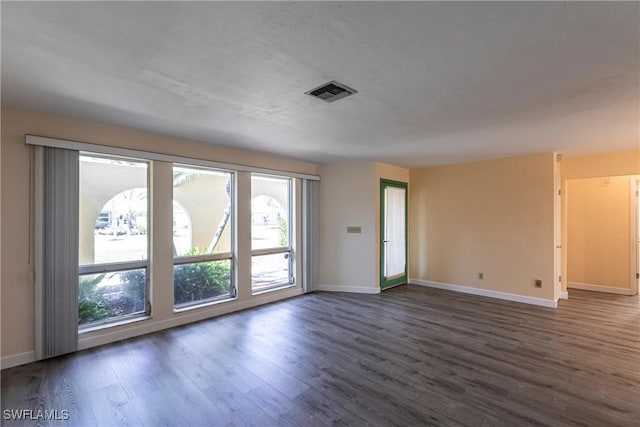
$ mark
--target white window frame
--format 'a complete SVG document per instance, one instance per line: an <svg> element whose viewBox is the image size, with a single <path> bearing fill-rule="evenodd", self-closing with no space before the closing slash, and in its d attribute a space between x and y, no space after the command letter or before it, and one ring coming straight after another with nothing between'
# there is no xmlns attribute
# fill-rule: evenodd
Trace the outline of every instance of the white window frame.
<svg viewBox="0 0 640 427"><path fill-rule="evenodd" d="M252 295L257 295L262 293L289 287L295 286L296 282L295 277L295 270L293 241L295 238L294 227L294 223L293 219L295 215L294 195L295 187L293 178L289 176L276 175L253 172L250 177L256 176L288 180L288 207L287 228L288 246L274 247L270 248L256 249L251 249L251 261L254 256L259 256L279 254L288 254L288 281L278 283L255 290L253 286L253 270L251 266L251 289Z"/></svg>
<svg viewBox="0 0 640 427"><path fill-rule="evenodd" d="M78 287L80 282L80 277L85 275L107 273L115 273L132 270L145 269L145 308L144 312L125 315L84 324L78 326L79 333L87 332L107 326L115 326L136 319L146 318L151 315L150 292L150 280L151 270L150 266L151 244L151 235L152 231L150 226L152 213L151 210L151 177L152 161L144 158L106 154L98 152L80 151L80 159L83 156L107 159L116 159L129 160L133 162L145 163L147 167L146 179L147 197L147 250L146 259L141 261L128 261L108 263L78 264Z"/></svg>
<svg viewBox="0 0 640 427"><path fill-rule="evenodd" d="M175 277L172 281L173 285L173 299L172 303L174 312L178 312L213 304L223 301L229 301L237 298L237 287L235 275L235 262L236 244L235 240L236 206L235 190L237 178L237 174L235 171L213 167L206 167L184 163L173 163L172 167L179 167L197 170L221 172L230 174L230 183L229 194L231 205L229 221L231 222L231 243L229 252L188 256L173 256L173 268L179 265L192 264L204 262L219 261L229 260L230 266L230 284L229 295L223 295L192 302L179 304L175 304Z"/></svg>

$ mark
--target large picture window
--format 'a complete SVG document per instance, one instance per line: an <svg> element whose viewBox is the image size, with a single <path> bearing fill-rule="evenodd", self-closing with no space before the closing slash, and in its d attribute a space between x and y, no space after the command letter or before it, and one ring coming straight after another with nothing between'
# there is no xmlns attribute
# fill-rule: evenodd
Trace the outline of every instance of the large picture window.
<svg viewBox="0 0 640 427"><path fill-rule="evenodd" d="M114 322L148 314L149 207L148 192L149 166L147 161L82 153L79 158L79 278L78 287L79 325L81 329L104 323Z"/></svg>
<svg viewBox="0 0 640 427"><path fill-rule="evenodd" d="M214 304L234 301L240 287L240 296L257 295L256 304L262 302L260 293L286 288L289 295L313 290L317 280L317 177L310 175L106 146L27 135L26 142L33 147L33 253L36 357L40 359L75 351L81 341L102 336L101 328L118 327L118 333L127 331L129 322L145 320L153 324L166 321L165 313L158 319L153 320L151 302L156 301L160 307L173 306L176 323L189 321L179 312L202 307L202 318L217 314ZM238 276L252 279L238 283ZM234 303L225 309L235 310Z"/></svg>
<svg viewBox="0 0 640 427"><path fill-rule="evenodd" d="M251 224L252 248L252 261L251 265L252 283L252 293L256 293L294 284L293 267L292 234L291 230L292 200L292 180L288 178L252 174Z"/></svg>
<svg viewBox="0 0 640 427"><path fill-rule="evenodd" d="M234 297L235 289L232 278L233 264L233 176L231 172L187 166L175 165L173 169L173 246L174 268L174 307L178 309Z"/></svg>

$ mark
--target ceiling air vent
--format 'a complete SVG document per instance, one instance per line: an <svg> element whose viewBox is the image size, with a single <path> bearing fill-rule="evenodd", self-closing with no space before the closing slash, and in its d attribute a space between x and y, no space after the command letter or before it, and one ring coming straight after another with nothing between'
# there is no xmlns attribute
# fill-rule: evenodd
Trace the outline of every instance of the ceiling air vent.
<svg viewBox="0 0 640 427"><path fill-rule="evenodd" d="M327 102L333 102L351 95L357 93L357 91L347 86L342 84L335 81L331 81L320 86L305 93L323 100Z"/></svg>

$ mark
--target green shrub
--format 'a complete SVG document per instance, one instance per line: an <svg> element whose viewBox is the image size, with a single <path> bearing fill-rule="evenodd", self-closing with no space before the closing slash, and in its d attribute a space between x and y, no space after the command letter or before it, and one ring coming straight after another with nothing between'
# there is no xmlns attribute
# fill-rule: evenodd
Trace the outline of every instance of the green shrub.
<svg viewBox="0 0 640 427"><path fill-rule="evenodd" d="M124 315L145 312L146 277L145 270L132 270L121 273L116 273L92 275L80 278L78 289L79 324L82 325ZM116 275L120 275L120 283L116 285L103 284L104 279L108 280Z"/></svg>
<svg viewBox="0 0 640 427"><path fill-rule="evenodd" d="M177 305L208 299L229 293L231 280L230 262L225 260L223 261L213 261L179 265L174 268L174 303ZM203 249L194 248L187 255L201 255L207 252Z"/></svg>
<svg viewBox="0 0 640 427"><path fill-rule="evenodd" d="M104 278L105 274L95 275L87 278L80 278L78 290L79 314L79 323L80 325L97 321L106 318L110 316L110 311L105 301L105 289L96 287Z"/></svg>
<svg viewBox="0 0 640 427"><path fill-rule="evenodd" d="M78 286L79 324L83 325L129 314L145 312L146 296L146 271L142 269L116 273L91 275L80 277ZM178 305L212 298L230 293L231 275L230 261L224 260L179 265L174 268L174 303ZM116 275L120 275L120 283L116 285L107 285L102 282L110 279ZM194 248L186 255L198 255L207 254L204 249Z"/></svg>

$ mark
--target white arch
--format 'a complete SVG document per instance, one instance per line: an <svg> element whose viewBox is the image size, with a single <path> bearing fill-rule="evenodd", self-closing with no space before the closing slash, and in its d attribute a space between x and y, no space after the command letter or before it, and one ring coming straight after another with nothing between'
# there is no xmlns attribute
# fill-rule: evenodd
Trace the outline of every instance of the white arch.
<svg viewBox="0 0 640 427"><path fill-rule="evenodd" d="M193 231L191 217L189 213L181 203L174 199L173 202L173 245L174 255L185 255L192 247Z"/></svg>

